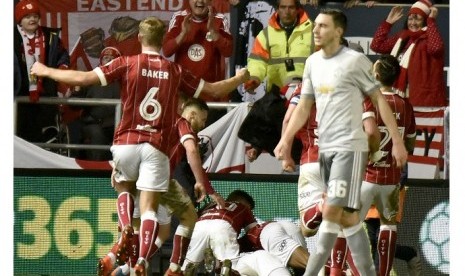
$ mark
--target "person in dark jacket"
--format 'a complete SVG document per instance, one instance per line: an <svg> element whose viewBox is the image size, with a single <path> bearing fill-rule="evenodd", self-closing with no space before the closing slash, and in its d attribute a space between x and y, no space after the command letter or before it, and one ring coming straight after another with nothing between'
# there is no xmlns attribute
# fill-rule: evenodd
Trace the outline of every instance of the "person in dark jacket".
<svg viewBox="0 0 465 276"><path fill-rule="evenodd" d="M51 67L64 69L69 67L70 61L69 53L65 48L60 38L60 28L50 28L39 25L40 17L40 12L39 3L33 0L24 0L18 2L15 7L15 18L16 24L14 28L14 53L18 61L19 69L21 73L21 82L17 96L29 96L30 102L34 103L38 102L40 97L49 97L64 96L69 90L68 86L56 82L50 79L45 79L33 77L29 72L32 65L35 61L39 61ZM34 104L18 104L16 123L16 135L30 142L48 142L53 137L47 136L47 129L58 128L57 124L58 106L54 105Z"/></svg>

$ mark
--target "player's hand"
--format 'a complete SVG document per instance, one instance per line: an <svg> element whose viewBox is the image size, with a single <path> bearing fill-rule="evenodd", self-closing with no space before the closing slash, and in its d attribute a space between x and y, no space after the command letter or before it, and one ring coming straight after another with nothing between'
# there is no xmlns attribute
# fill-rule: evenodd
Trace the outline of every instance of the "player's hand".
<svg viewBox="0 0 465 276"><path fill-rule="evenodd" d="M403 17L403 8L400 6L396 6L394 7L393 7L387 17L386 22L393 24L399 20Z"/></svg>
<svg viewBox="0 0 465 276"><path fill-rule="evenodd" d="M250 78L250 73L247 68L242 68L236 71L236 76L238 76L241 80L242 84L243 83L247 82Z"/></svg>
<svg viewBox="0 0 465 276"><path fill-rule="evenodd" d="M48 67L41 63L37 61L36 61L31 68L31 73L30 71L31 76L39 77L43 77L46 76L46 72L47 74Z"/></svg>
<svg viewBox="0 0 465 276"><path fill-rule="evenodd" d="M403 142L399 142L401 143L394 143L392 149L392 153L394 165L399 168L403 168L407 162L408 154L408 153Z"/></svg>
<svg viewBox="0 0 465 276"><path fill-rule="evenodd" d="M256 160L259 154L258 155L258 150L254 148L251 148L246 151L246 153L247 157L250 163L251 162L252 162Z"/></svg>
<svg viewBox="0 0 465 276"><path fill-rule="evenodd" d="M214 193L209 195L217 204L217 208L219 209L223 209L227 206L226 205L224 198L216 192Z"/></svg>
<svg viewBox="0 0 465 276"><path fill-rule="evenodd" d="M295 172L296 170L296 166L294 161L291 157L291 159L286 159L282 160L282 167L283 171L288 172Z"/></svg>
<svg viewBox="0 0 465 276"><path fill-rule="evenodd" d="M194 194L196 198L196 202L200 203L201 202L205 199L206 195L206 190L204 184L202 183L197 182L194 186Z"/></svg>
<svg viewBox="0 0 465 276"><path fill-rule="evenodd" d="M251 94L255 94L256 93L255 90L260 84L260 81L255 77L251 77L250 80L246 81L244 84L244 88L247 92Z"/></svg>
<svg viewBox="0 0 465 276"><path fill-rule="evenodd" d="M275 148L273 152L275 156L278 160L287 160L292 159L292 158L290 154L290 148L288 144L282 140L280 140L278 144Z"/></svg>

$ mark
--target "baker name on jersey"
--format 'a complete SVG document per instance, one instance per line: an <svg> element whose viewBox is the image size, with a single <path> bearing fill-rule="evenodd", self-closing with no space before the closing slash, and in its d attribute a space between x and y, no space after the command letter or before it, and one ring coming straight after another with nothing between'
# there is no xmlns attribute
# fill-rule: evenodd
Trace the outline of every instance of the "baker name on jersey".
<svg viewBox="0 0 465 276"><path fill-rule="evenodd" d="M142 69L142 76L147 77L149 77L161 79L168 79L169 75L169 73L165 71L156 71L148 69Z"/></svg>

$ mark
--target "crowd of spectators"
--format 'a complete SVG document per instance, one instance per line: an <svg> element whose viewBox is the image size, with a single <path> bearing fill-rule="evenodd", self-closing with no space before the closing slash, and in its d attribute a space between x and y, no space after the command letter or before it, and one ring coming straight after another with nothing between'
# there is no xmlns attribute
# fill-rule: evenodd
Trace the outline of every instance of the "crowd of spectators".
<svg viewBox="0 0 465 276"><path fill-rule="evenodd" d="M66 97L78 89L59 84L51 80L33 79L28 72L33 60L42 60L57 68L65 68L70 66L70 57L60 38L60 30L39 26L41 12L39 3L34 0L23 0L16 3L15 11L15 96L29 96L31 103L19 104L17 114L16 135L31 142L46 142L55 141L63 124L63 106L32 104L38 101L39 97L50 96ZM448 102L442 69L444 65L444 44L436 24L437 8L432 4L448 4L448 1L369 1L350 0L337 2L344 2L347 8L359 4L365 4L370 7L377 4L406 4L413 5L408 14L409 18L418 14L422 15L419 22L421 30L413 36L407 20L403 23L405 27L404 31L388 36L392 27L404 16L404 8L398 7L391 12L373 35L372 49L379 53L391 53L400 59L403 70L398 84L400 93L410 93L409 97L414 106L447 106ZM225 78L228 73L228 58L232 56L234 40L228 18L223 12L228 12L240 3L239 1L205 1L212 4L209 9L203 9L193 1L186 1L183 9L173 14L163 44L162 53L206 80L214 82ZM312 41L312 21L300 7L295 14L282 10L277 6L276 12L271 16L267 27L257 34L252 51L248 58L247 65L253 78L243 86L251 93L261 82L265 84L268 92L273 84L280 88L302 75L302 61L315 50L313 45L304 43L301 47L294 38L301 34L307 36L304 41ZM111 144L108 138L112 125L107 119L104 128L109 132L100 138L87 135L89 128L81 127L77 131L75 125L84 122L90 118L88 112L81 113L70 124L73 129L67 129L68 139L63 141L73 144ZM104 160L109 158L109 151L96 150L95 154L90 151L72 151L73 157L94 160ZM227 111L224 109L210 109L207 126L218 120ZM295 2L299 5L323 6L329 1L301 0ZM258 147L247 153L252 161L261 153ZM288 54L287 51L279 41L289 41L287 48L292 50ZM285 39L277 37L279 28L282 28ZM219 102L231 102L230 95ZM427 86L425 80L431 80L435 83ZM204 98L208 102L218 101L210 98ZM274 62L281 58L286 62ZM408 50L413 43L415 49ZM108 112L109 119L114 112ZM413 13L422 9L427 11ZM51 43L39 43L47 40ZM422 62L423 57L429 62ZM81 90L77 95L84 95ZM119 50L113 42L114 49Z"/></svg>

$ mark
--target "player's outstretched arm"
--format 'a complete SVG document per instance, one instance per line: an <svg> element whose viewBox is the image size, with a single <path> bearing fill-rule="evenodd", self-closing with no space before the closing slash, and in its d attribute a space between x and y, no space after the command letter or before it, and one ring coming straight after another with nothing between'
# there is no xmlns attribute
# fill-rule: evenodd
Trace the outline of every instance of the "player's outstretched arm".
<svg viewBox="0 0 465 276"><path fill-rule="evenodd" d="M212 96L216 98L221 98L227 95L237 88L241 84L245 82L250 78L250 74L247 68L243 68L237 71L236 75L230 78L220 81L212 83L208 82L205 82L202 92Z"/></svg>
<svg viewBox="0 0 465 276"><path fill-rule="evenodd" d="M69 70L57 69L49 67L39 62L35 62L31 69L31 75L39 77L46 77L54 80L58 82L65 83L69 85L76 86L86 86L96 84L100 84L100 81L97 75L94 71L86 71L88 72L73 70Z"/></svg>

